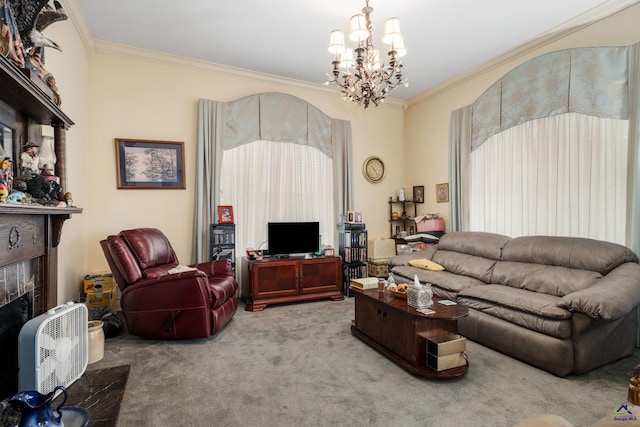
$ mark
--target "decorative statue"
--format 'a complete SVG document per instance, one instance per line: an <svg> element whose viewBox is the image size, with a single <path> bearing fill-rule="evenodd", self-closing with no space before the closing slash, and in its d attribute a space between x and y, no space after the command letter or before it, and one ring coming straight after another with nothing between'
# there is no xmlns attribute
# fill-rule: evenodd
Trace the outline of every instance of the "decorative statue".
<svg viewBox="0 0 640 427"><path fill-rule="evenodd" d="M68 18L59 1L54 1L54 8L49 4L49 0L0 0L0 5L4 19L8 23L0 29L8 34L9 44L5 50L9 50L9 57L15 65L21 68L26 68L37 72L38 77L44 81L53 92L52 99L56 105L60 105L61 99L53 75L47 71L44 65L44 47L50 47L62 51L61 47L52 40L44 36L42 32L51 24Z"/></svg>
<svg viewBox="0 0 640 427"><path fill-rule="evenodd" d="M12 158L6 157L2 160L0 170L0 181L4 182L9 192L13 189L13 172L11 166Z"/></svg>
<svg viewBox="0 0 640 427"><path fill-rule="evenodd" d="M21 159L20 172L21 176L32 174L38 174L39 172L38 166L39 162L39 158L36 149L39 146L34 143L29 141L22 147L23 151L21 155Z"/></svg>
<svg viewBox="0 0 640 427"><path fill-rule="evenodd" d="M630 380L630 384L628 390L628 401L634 405L640 405L640 365L637 365L633 371L633 376Z"/></svg>

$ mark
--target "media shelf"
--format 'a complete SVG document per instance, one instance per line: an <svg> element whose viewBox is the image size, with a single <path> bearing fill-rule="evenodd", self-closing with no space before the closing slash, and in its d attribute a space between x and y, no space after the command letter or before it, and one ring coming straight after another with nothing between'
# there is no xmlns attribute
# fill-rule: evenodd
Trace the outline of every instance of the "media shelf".
<svg viewBox="0 0 640 427"><path fill-rule="evenodd" d="M365 223L338 223L337 227L339 234L339 254L342 259L342 266L343 270L342 279L342 291L345 296L353 297L353 292L350 287L351 279L367 277L367 245L368 235Z"/></svg>
<svg viewBox="0 0 640 427"><path fill-rule="evenodd" d="M412 200L406 200L402 201L394 200L390 197L389 204L389 212L390 232L391 238L398 239L399 232L404 231L408 234L414 234L416 231L415 217L417 216L417 204ZM398 212L395 209L401 206L402 211ZM397 212L398 216L394 219L393 212Z"/></svg>
<svg viewBox="0 0 640 427"><path fill-rule="evenodd" d="M236 250L235 239L235 224L212 224L211 229L210 256L211 260L224 259L230 259L234 277L236 276L235 271Z"/></svg>

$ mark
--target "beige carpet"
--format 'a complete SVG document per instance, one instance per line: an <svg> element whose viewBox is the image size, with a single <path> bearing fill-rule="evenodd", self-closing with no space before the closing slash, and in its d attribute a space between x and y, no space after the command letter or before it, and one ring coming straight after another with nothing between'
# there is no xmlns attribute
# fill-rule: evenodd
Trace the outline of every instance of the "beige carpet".
<svg viewBox="0 0 640 427"><path fill-rule="evenodd" d="M106 341L104 359L90 366L94 369L129 364L131 369L120 412L118 426L293 426L439 426L511 426L531 416L547 413L563 416L576 427L589 426L612 411L625 400L630 377L640 355L638 350L633 356L580 376L557 377L472 342L468 342L469 372L463 378L446 382L432 381L414 377L351 335L350 326L354 310L352 297L340 302L320 301L267 307L264 312L245 312L242 304L231 323L215 338L186 341L148 341L124 334Z"/></svg>

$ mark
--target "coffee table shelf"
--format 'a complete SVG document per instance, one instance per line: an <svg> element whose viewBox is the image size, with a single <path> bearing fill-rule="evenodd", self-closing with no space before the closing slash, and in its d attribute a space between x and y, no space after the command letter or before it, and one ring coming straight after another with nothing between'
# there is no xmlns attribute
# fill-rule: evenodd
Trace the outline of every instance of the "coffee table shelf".
<svg viewBox="0 0 640 427"><path fill-rule="evenodd" d="M426 342L428 338L457 332L457 320L468 315L468 308L460 305L446 306L438 304L439 298L434 297L435 304L431 308L436 312L427 316L407 305L406 300L395 297L387 292L378 292L377 289L363 290L354 289L355 305L355 320L351 327L352 334L414 375L431 379L453 379L465 375L469 368L468 362L463 366L441 371L437 371L426 365Z"/></svg>

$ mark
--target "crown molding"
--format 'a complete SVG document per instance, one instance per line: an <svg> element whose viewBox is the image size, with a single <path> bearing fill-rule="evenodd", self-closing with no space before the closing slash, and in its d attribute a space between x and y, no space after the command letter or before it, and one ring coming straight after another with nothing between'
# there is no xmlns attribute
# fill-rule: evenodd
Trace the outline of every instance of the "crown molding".
<svg viewBox="0 0 640 427"><path fill-rule="evenodd" d="M436 85L406 100L408 107L421 103L444 92L514 60L522 57L546 46L571 34L587 27L636 4L640 3L640 0L611 0L557 26L541 35L526 42L504 53L467 70L460 74Z"/></svg>
<svg viewBox="0 0 640 427"><path fill-rule="evenodd" d="M78 0L65 0L64 8L69 18L73 24L81 40L85 47L91 54L95 49L95 40L84 15L77 1Z"/></svg>
<svg viewBox="0 0 640 427"><path fill-rule="evenodd" d="M65 0L65 10L73 23L85 47L89 53L100 53L117 56L198 71L217 74L224 76L261 82L273 85L296 88L332 96L340 96L335 88L308 82L254 71L171 55L143 49L97 40L94 37L77 0ZM400 99L388 97L384 100L383 106L394 108L406 108L406 103Z"/></svg>
<svg viewBox="0 0 640 427"><path fill-rule="evenodd" d="M305 90L331 96L339 96L336 90L323 84L317 84L270 74L264 73L184 57L171 55L143 49L97 40L94 43L96 53L112 55L153 63L207 73L217 74L223 76L262 82L267 84ZM403 100L391 98L385 98L384 106L403 108Z"/></svg>

